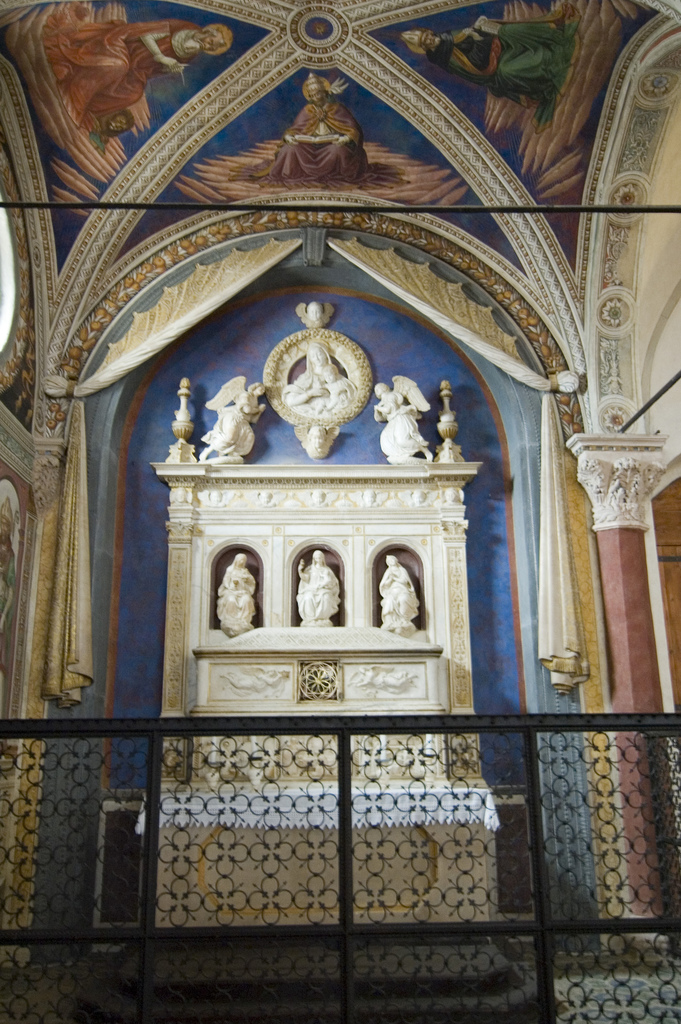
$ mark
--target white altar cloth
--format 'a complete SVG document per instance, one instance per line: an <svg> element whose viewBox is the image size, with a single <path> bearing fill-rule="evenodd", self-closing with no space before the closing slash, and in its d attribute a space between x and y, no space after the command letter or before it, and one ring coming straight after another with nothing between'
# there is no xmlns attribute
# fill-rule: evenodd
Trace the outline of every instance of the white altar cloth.
<svg viewBox="0 0 681 1024"><path fill-rule="evenodd" d="M258 786L243 784L226 784L220 792L176 791L162 795L160 807L160 827L180 829L200 826L238 828L312 828L335 829L338 825L338 786L330 783L311 783L303 788L274 783ZM486 788L468 788L412 782L387 784L369 783L352 789L352 828L413 826L433 824L480 824L494 832L501 826L491 791ZM137 827L139 835L144 831L144 808L141 809Z"/></svg>

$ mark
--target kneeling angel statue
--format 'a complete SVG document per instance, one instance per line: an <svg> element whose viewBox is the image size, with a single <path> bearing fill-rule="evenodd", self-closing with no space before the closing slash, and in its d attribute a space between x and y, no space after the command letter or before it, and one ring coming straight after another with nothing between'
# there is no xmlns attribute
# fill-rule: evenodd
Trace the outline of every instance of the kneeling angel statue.
<svg viewBox="0 0 681 1024"><path fill-rule="evenodd" d="M433 461L433 456L428 447L428 443L421 435L417 426L417 420L421 418L421 413L429 410L430 406L414 381L404 376L393 376L393 390L384 383L377 384L374 390L379 402L374 408L375 421L387 423L380 436L380 446L389 463L395 465L406 464L421 461L414 457L416 452L422 453L428 461Z"/></svg>
<svg viewBox="0 0 681 1024"><path fill-rule="evenodd" d="M226 383L212 400L206 403L206 409L219 412L215 427L201 438L208 446L200 453L199 462L209 461L214 464L242 464L244 456L248 455L253 448L255 437L251 424L255 424L265 410L265 405L258 404L258 398L264 394L264 384L257 382L246 388L246 376L238 376ZM209 460L208 457L211 452L217 452L216 456Z"/></svg>

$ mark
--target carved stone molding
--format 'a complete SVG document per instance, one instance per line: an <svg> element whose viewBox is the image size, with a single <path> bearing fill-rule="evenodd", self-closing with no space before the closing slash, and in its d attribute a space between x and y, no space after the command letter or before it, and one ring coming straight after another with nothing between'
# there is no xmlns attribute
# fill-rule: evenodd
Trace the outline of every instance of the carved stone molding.
<svg viewBox="0 0 681 1024"><path fill-rule="evenodd" d="M59 498L61 475L61 461L58 455L48 452L37 455L34 462L32 483L35 503L38 515L41 519Z"/></svg>
<svg viewBox="0 0 681 1024"><path fill-rule="evenodd" d="M603 395L623 395L623 387L620 363L619 342L614 338L600 337L599 342L600 368L600 390Z"/></svg>
<svg viewBox="0 0 681 1024"><path fill-rule="evenodd" d="M603 270L603 289L615 286L621 286L623 283L619 276L618 265L619 261L626 251L629 242L630 228L619 224L610 223L608 227ZM628 186L620 186L613 198L613 202L621 202L621 197L630 194L624 191ZM631 202L637 202L636 198Z"/></svg>
<svg viewBox="0 0 681 1024"><path fill-rule="evenodd" d="M185 543L190 542L195 529L191 522L183 522L171 521L166 523L166 528L168 532L168 539L170 543Z"/></svg>
<svg viewBox="0 0 681 1024"><path fill-rule="evenodd" d="M447 570L449 589L449 611L451 644L450 679L452 706L456 711L466 711L473 705L470 646L470 632L468 610L468 598L465 551L462 530L462 536L458 544L447 545Z"/></svg>
<svg viewBox="0 0 681 1024"><path fill-rule="evenodd" d="M185 665L187 657L186 630L186 611L191 582L190 557L191 552L188 545L181 544L177 545L171 544L169 549L168 568L168 589L166 607L163 696L163 706L162 715L167 716L180 716L184 714L185 694Z"/></svg>
<svg viewBox="0 0 681 1024"><path fill-rule="evenodd" d="M624 291L613 287L608 289L600 303L597 313L600 324L603 329L610 331L619 331L626 328L630 325L633 315L633 307L631 299Z"/></svg>
<svg viewBox="0 0 681 1024"><path fill-rule="evenodd" d="M655 436L621 437L610 435L574 436L566 443L578 459L578 479L586 491L592 504L595 532L619 528L648 529L648 506L656 486L666 469L659 456L667 437Z"/></svg>

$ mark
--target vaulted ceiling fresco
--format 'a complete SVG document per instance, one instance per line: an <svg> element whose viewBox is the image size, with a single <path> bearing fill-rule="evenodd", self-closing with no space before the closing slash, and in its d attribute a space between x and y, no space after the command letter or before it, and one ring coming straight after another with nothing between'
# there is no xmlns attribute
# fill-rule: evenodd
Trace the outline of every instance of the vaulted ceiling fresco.
<svg viewBox="0 0 681 1024"><path fill-rule="evenodd" d="M335 205L403 206L402 221L462 246L519 292L559 342L571 368L586 375L585 337L590 329L584 311L588 261L593 260L593 219L571 215L458 214L439 207L574 202L612 199L609 182L628 174L614 201L625 205L642 199L677 83L679 17L675 0L563 0L453 3L434 0L342 0L303 5L281 0L198 0L194 3L69 1L0 5L0 82L7 165L3 191L27 200L79 201L232 203L250 208L269 202ZM162 255L173 238L180 260L192 254L190 236L218 215L191 211L65 209L28 212L22 220L34 261L34 306L41 372L83 365L88 352L75 353L100 309L103 328L115 313L104 302L114 284L140 290L147 279L139 268ZM59 397L40 411L41 422L58 426ZM647 60L648 82L632 92L631 75ZM26 423L31 421L25 398L17 404ZM289 224L315 223L303 215Z"/></svg>

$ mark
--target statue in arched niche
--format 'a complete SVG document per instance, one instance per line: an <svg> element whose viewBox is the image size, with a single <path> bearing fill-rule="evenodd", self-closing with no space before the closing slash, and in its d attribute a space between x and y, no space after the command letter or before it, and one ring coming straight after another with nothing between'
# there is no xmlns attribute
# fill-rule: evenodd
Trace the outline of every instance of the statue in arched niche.
<svg viewBox="0 0 681 1024"><path fill-rule="evenodd" d="M394 555L387 555L386 560L386 568L379 585L379 591L381 596L382 628L406 637L411 636L416 630L413 620L419 613L419 601L407 570Z"/></svg>
<svg viewBox="0 0 681 1024"><path fill-rule="evenodd" d="M302 627L329 627L333 625L332 618L337 612L340 604L340 583L334 572L326 563L325 555L320 549L313 552L311 563L307 566L302 558L298 566L299 584L297 594L297 602Z"/></svg>
<svg viewBox="0 0 681 1024"><path fill-rule="evenodd" d="M223 579L218 591L217 611L221 629L227 636L234 637L254 628L252 622L256 609L253 597L256 587L256 581L247 567L247 555L241 551L235 557L224 573Z"/></svg>

